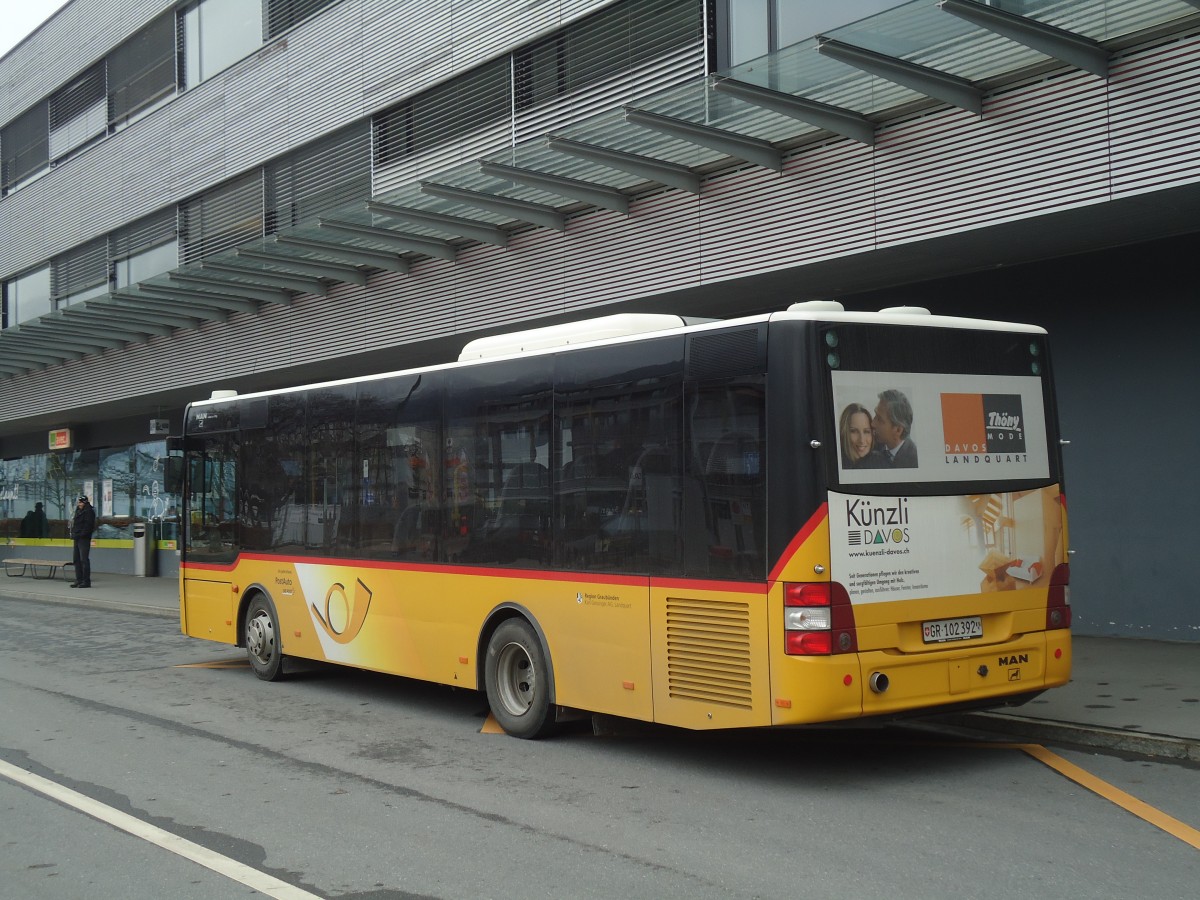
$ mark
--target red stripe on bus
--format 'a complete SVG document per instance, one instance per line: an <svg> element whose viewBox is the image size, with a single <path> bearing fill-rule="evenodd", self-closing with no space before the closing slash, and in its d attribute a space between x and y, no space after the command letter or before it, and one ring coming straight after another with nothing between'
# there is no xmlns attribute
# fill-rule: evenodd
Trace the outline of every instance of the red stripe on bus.
<svg viewBox="0 0 1200 900"><path fill-rule="evenodd" d="M766 593L767 584L760 582L745 582L717 581L705 579L670 578L652 578L650 580L650 588L685 590L702 590L708 592L753 593Z"/></svg>
<svg viewBox="0 0 1200 900"><path fill-rule="evenodd" d="M828 504L824 501L806 523L791 540L770 574L769 581L774 582L778 580L779 574L799 548L811 535L828 516Z"/></svg>

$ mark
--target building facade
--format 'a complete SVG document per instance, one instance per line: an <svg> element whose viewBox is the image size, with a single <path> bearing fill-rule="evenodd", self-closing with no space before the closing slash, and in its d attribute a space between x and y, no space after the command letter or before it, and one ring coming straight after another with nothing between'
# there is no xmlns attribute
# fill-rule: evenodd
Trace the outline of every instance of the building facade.
<svg viewBox="0 0 1200 900"><path fill-rule="evenodd" d="M911 302L944 313L1035 322L1053 334L1067 453L1077 631L1200 641L1200 611L1163 522L1185 521L1197 478L1184 455L1195 441L1179 390L1196 382L1194 253L1200 204L1200 5L1192 0L855 0L831 5L764 0L280 0L195 2L74 0L0 61L0 282L0 539L29 553L62 543L74 495L91 495L102 517L96 570L129 571L132 523L152 524L160 571L171 575L179 526L161 476L167 434L179 431L184 404L218 389L255 390L451 359L470 338L630 309L728 317L824 296L861 310ZM49 515L49 535L22 535L21 520L40 501Z"/></svg>

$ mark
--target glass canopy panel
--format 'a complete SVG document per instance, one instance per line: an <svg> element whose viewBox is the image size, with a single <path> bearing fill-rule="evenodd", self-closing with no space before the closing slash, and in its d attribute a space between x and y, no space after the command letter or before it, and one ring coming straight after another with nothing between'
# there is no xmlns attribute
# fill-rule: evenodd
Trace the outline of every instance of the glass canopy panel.
<svg viewBox="0 0 1200 900"><path fill-rule="evenodd" d="M525 169L582 181L623 191L644 183L644 179L628 173L579 158L551 151L545 144L544 139L539 139L489 155L485 160Z"/></svg>
<svg viewBox="0 0 1200 900"><path fill-rule="evenodd" d="M622 108L601 115L589 120L554 132L554 136L568 138L575 141L592 144L697 169L728 159L727 155L652 130L634 126L627 122Z"/></svg>
<svg viewBox="0 0 1200 900"><path fill-rule="evenodd" d="M884 110L925 99L922 94L824 56L818 52L816 40L811 40L790 46L766 57L744 63L727 70L728 76L736 80L866 115L877 114Z"/></svg>
<svg viewBox="0 0 1200 900"><path fill-rule="evenodd" d="M424 193L417 183L377 195L373 199L397 206L474 221L484 225L501 226L514 221L514 216L504 215L477 207L468 206L458 201L449 200ZM432 183L448 183L444 180L450 176L445 172L438 172L422 180ZM408 222L402 222L402 227L408 231ZM439 231L435 230L431 233L444 234L445 230Z"/></svg>
<svg viewBox="0 0 1200 900"><path fill-rule="evenodd" d="M825 34L828 38L969 80L978 82L1015 70L1039 64L1048 59L1045 55L972 24L925 0L916 1L833 30Z"/></svg>
<svg viewBox="0 0 1200 900"><path fill-rule="evenodd" d="M630 104L633 108L774 143L784 143L818 129L799 120L712 90L708 79L676 87Z"/></svg>
<svg viewBox="0 0 1200 900"><path fill-rule="evenodd" d="M1111 41L1120 39L1196 13L1197 8L1186 0L1025 0L1015 3L1011 0L1005 0L1000 7L1096 41Z"/></svg>

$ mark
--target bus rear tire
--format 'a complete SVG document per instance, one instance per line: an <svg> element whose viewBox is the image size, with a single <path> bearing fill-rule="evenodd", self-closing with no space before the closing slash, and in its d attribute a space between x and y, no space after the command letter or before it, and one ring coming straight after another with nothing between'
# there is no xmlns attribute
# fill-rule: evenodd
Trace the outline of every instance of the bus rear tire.
<svg viewBox="0 0 1200 900"><path fill-rule="evenodd" d="M259 593L251 600L246 613L244 632L244 642L250 664L258 678L267 681L274 681L281 678L283 671L280 633L277 616L270 599Z"/></svg>
<svg viewBox="0 0 1200 900"><path fill-rule="evenodd" d="M485 687L490 708L497 721L507 734L518 738L531 739L544 736L553 730L555 722L549 696L550 676L547 660L535 631L525 619L512 618L505 621L496 629L488 643L485 670Z"/></svg>

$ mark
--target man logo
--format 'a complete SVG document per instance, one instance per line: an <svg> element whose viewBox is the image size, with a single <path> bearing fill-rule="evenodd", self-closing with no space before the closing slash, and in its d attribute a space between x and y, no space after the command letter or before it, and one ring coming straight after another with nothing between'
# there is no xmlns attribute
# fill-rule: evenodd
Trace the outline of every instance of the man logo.
<svg viewBox="0 0 1200 900"><path fill-rule="evenodd" d="M330 638L341 644L347 644L354 640L362 630L373 594L362 581L358 579L352 603L347 596L345 586L340 583L334 583L326 594L324 614L313 602L312 608L322 626Z"/></svg>

